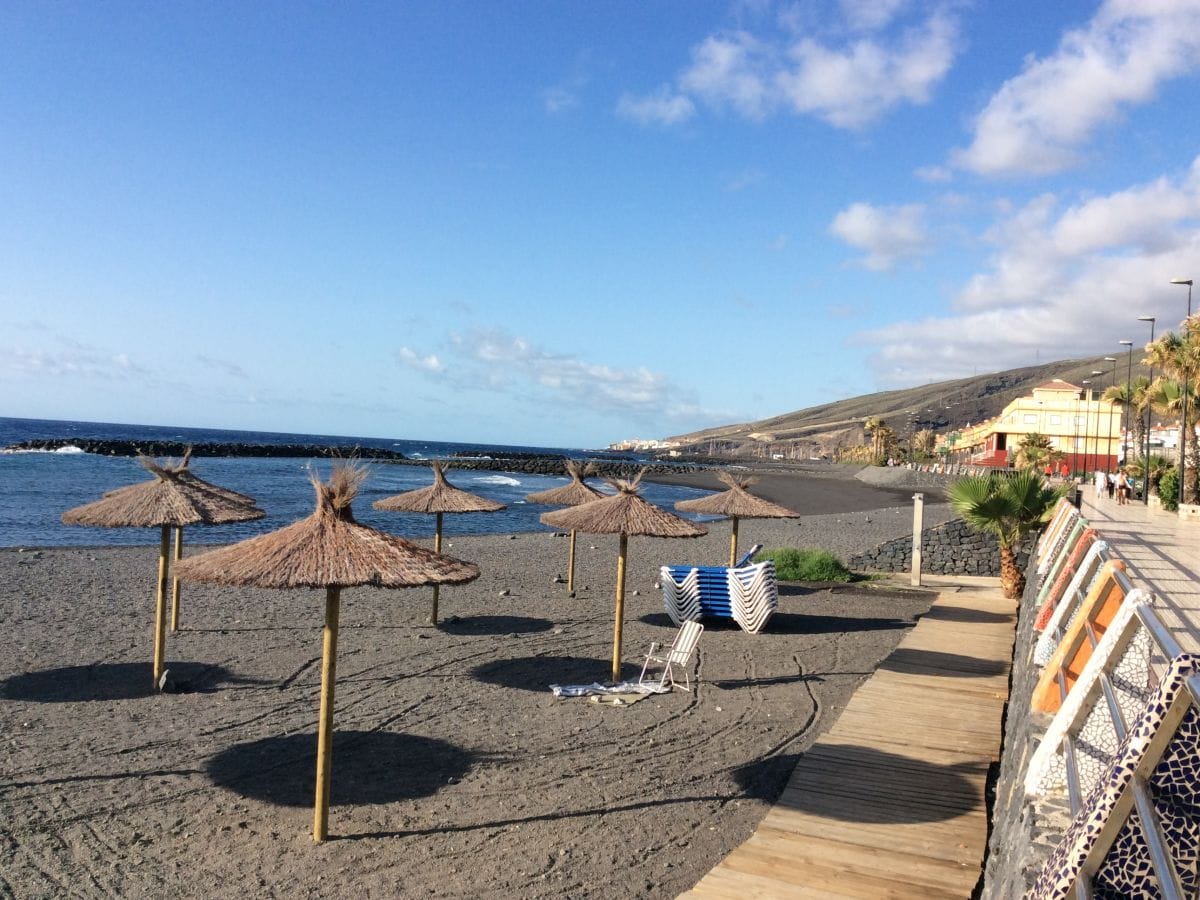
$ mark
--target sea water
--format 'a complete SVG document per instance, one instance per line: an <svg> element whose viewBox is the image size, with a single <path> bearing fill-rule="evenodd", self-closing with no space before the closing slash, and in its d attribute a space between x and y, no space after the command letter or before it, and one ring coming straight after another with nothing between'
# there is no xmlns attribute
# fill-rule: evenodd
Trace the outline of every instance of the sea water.
<svg viewBox="0 0 1200 900"><path fill-rule="evenodd" d="M150 478L135 458L101 456L69 448L54 452L0 452L0 547L143 545L157 538L146 529L66 526L59 517L68 509L100 498L102 493ZM501 455L514 452L589 458L591 451L559 448L517 447L408 440L5 418L0 417L0 448L33 439L169 440L190 443L309 444L350 448L361 446L395 450L411 458L447 458L458 452ZM227 543L274 530L312 513L315 496L308 476L312 470L325 479L333 463L325 458L261 457L196 457L189 464L194 474L217 485L253 496L267 517L253 522L187 528L185 541L198 544ZM538 517L553 508L526 502L525 495L566 484L566 477L451 469L448 478L455 486L507 505L505 510L489 513L445 514L443 528L445 535L539 531L551 531ZM434 531L434 516L377 511L371 507L376 499L427 486L433 481L428 467L363 460L369 474L353 506L356 521L409 538L429 537ZM641 493L647 500L670 510L676 501L703 496L708 491L645 483ZM696 520L710 518L680 513Z"/></svg>

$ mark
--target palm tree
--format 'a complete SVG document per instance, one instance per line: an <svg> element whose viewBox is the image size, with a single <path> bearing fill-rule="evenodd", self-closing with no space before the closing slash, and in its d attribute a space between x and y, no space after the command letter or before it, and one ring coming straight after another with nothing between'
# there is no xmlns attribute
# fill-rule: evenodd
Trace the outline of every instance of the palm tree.
<svg viewBox="0 0 1200 900"><path fill-rule="evenodd" d="M1187 398L1186 421L1181 421L1182 434L1188 435L1191 453L1187 464L1189 471L1183 473L1186 497L1185 502L1195 503L1200 492L1200 444L1194 439L1196 418L1200 412L1197 408L1197 388L1200 383L1200 315L1186 320L1181 334L1170 332L1146 346L1146 363L1164 372L1150 388L1156 408L1169 413L1183 413L1183 397Z"/></svg>
<svg viewBox="0 0 1200 900"><path fill-rule="evenodd" d="M912 438L912 447L914 455L922 459L930 457L933 455L936 444L936 435L931 429L923 429L916 432Z"/></svg>
<svg viewBox="0 0 1200 900"><path fill-rule="evenodd" d="M1053 489L1048 487L1039 473L1027 470L1011 476L993 474L963 477L950 486L948 497L952 507L972 529L995 535L999 545L1001 569L1001 587L1006 598L1015 599L1021 597L1025 587L1025 574L1017 564L1016 549L1022 538L1048 519L1065 488Z"/></svg>
<svg viewBox="0 0 1200 900"><path fill-rule="evenodd" d="M1159 482L1162 476L1167 470L1174 469L1174 463L1161 455L1151 455L1148 462L1144 459L1135 460L1127 464L1127 470L1135 478L1140 478L1148 475L1148 485L1144 488L1154 494L1158 494Z"/></svg>
<svg viewBox="0 0 1200 900"><path fill-rule="evenodd" d="M1133 420L1130 424L1134 432L1133 445L1137 450L1137 455L1141 455L1145 430L1145 424L1142 417L1146 407L1144 396L1149 382L1145 376L1139 376L1128 384L1113 384L1102 393L1102 399L1121 406L1123 416L1127 413ZM1131 455L1126 453L1127 463Z"/></svg>
<svg viewBox="0 0 1200 900"><path fill-rule="evenodd" d="M1047 436L1035 432L1027 434L1022 438L1018 445L1015 456L1017 468L1041 471L1050 463L1055 452L1051 439Z"/></svg>
<svg viewBox="0 0 1200 900"><path fill-rule="evenodd" d="M877 462L881 456L879 449L880 430L884 425L883 420L875 415L864 420L863 425L864 433L871 439L871 453Z"/></svg>

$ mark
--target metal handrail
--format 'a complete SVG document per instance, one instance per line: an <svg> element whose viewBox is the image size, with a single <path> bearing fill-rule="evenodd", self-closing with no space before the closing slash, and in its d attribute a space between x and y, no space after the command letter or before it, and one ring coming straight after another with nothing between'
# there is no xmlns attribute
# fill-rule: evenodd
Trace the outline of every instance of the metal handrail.
<svg viewBox="0 0 1200 900"><path fill-rule="evenodd" d="M1138 814L1139 827L1150 854L1151 864L1165 900L1182 900L1185 896L1178 870L1170 853L1144 776L1135 774L1130 787L1132 803ZM1150 604L1136 606L1134 611L1139 627L1144 628L1161 658L1168 661L1183 654L1182 647L1161 621ZM1067 729L1061 744L1070 807L1073 817L1079 813L1083 800L1078 767L1076 763L1075 730L1088 717L1081 712ZM1106 667L1096 677L1107 714L1119 743L1125 740L1129 729ZM1092 894L1090 879L1094 872L1081 873L1074 886L1075 897L1087 900ZM1187 690L1184 700L1200 708L1200 676L1192 676L1186 683ZM1068 662L1063 660L1056 675L1060 698L1065 699L1068 693ZM1135 587L1125 571L1116 569L1111 575L1126 597ZM1089 617L1083 624L1084 633L1093 650L1100 643L1092 621ZM1084 587L1080 584L1071 600L1078 602ZM1052 552L1059 553L1068 552L1060 543ZM1055 636L1061 641L1064 629L1058 628ZM1116 661L1108 659L1106 666ZM1060 602L1069 602L1065 596Z"/></svg>

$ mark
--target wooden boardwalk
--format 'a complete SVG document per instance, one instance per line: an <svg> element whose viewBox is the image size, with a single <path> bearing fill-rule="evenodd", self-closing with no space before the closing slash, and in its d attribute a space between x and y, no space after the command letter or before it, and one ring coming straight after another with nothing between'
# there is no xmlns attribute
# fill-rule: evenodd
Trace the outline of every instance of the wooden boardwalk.
<svg viewBox="0 0 1200 900"><path fill-rule="evenodd" d="M969 898L980 876L988 830L984 792L989 766L998 758L1015 629L1015 602L1003 599L994 579L951 579L936 577L925 582L940 592L933 606L877 671L858 689L837 722L800 759L782 795L754 834L682 897L745 900L796 898Z"/></svg>

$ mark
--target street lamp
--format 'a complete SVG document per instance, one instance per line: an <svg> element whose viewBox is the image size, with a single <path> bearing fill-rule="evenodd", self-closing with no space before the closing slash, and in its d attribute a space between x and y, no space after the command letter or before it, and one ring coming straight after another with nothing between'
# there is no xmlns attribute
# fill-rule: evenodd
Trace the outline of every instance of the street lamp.
<svg viewBox="0 0 1200 900"><path fill-rule="evenodd" d="M1144 439L1143 470L1143 495L1144 505L1148 505L1150 484L1149 477L1150 435L1153 413L1152 405L1147 396L1146 401L1146 429ZM1136 320L1150 323L1150 343L1154 343L1154 336L1156 317L1152 316L1139 316ZM1150 365L1148 377L1148 385L1153 382L1153 369Z"/></svg>
<svg viewBox="0 0 1200 900"><path fill-rule="evenodd" d="M1180 505L1184 504L1186 475L1186 447L1187 413L1189 386L1189 372L1185 365L1183 371L1181 399L1180 456L1179 481L1179 494L1178 501ZM1189 278L1172 278L1170 284L1187 285L1188 291L1187 318L1191 318L1191 297L1193 281Z"/></svg>
<svg viewBox="0 0 1200 900"><path fill-rule="evenodd" d="M1095 389L1090 394L1089 402L1086 408L1085 427L1085 460L1087 455L1088 435L1088 429L1090 422L1090 408L1091 402L1096 401L1097 411L1095 451L1093 456L1093 460L1098 470L1099 442L1099 435L1100 429L1099 425L1100 413L1099 401L1096 398ZM1094 379L1105 374L1102 370L1094 370L1090 373Z"/></svg>
<svg viewBox="0 0 1200 900"><path fill-rule="evenodd" d="M1122 425L1122 438L1121 447L1123 464L1128 465L1129 460L1130 428L1131 381L1133 341L1129 340L1119 340L1119 344L1128 348L1127 374L1125 400L1123 404Z"/></svg>
<svg viewBox="0 0 1200 900"><path fill-rule="evenodd" d="M1082 434L1083 440L1083 456L1082 469L1086 476L1089 471L1087 453L1088 440L1087 439L1087 426L1089 419L1088 408L1089 386L1092 382L1087 379L1083 379L1080 384L1083 387L1085 420L1084 426ZM1075 422L1076 427L1078 430L1077 413L1078 409L1076 409ZM1075 442L1077 452L1079 440L1078 435Z"/></svg>
<svg viewBox="0 0 1200 900"><path fill-rule="evenodd" d="M1111 474L1112 457L1111 436L1112 417L1113 409L1111 400L1109 400L1109 406L1105 445L1106 447L1106 473ZM1110 377L1109 383L1111 388L1115 383L1115 368L1116 358L1107 356L1102 359L1113 364L1108 373ZM1099 427L1098 428L1097 451L1099 448ZM1097 426L1099 426L1099 406L1098 407L1098 419Z"/></svg>

